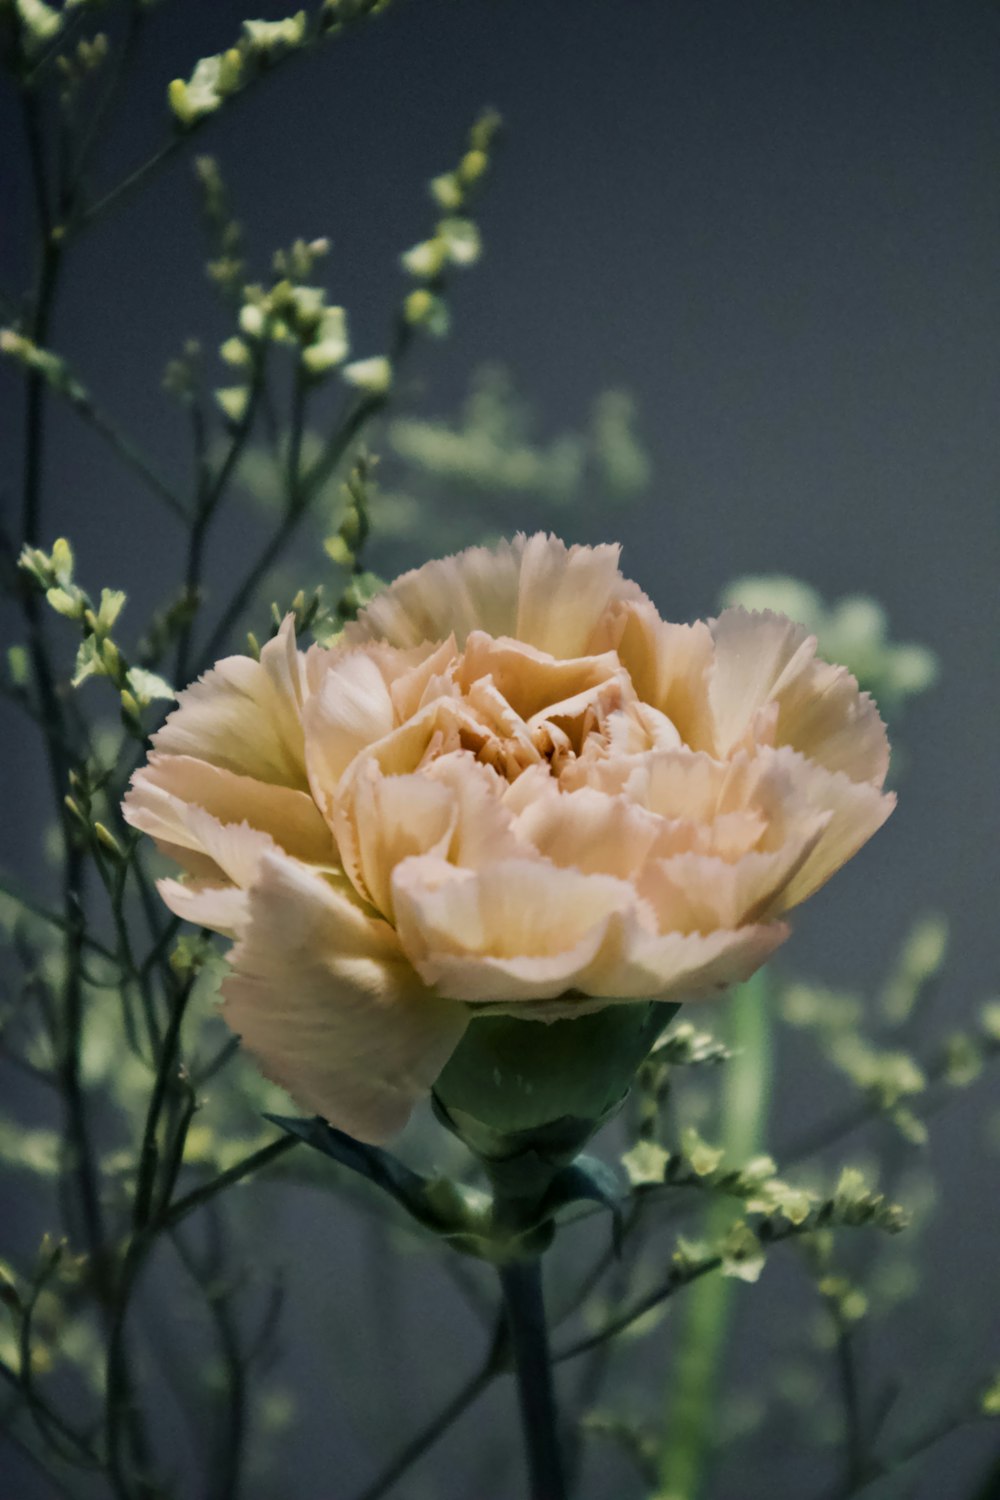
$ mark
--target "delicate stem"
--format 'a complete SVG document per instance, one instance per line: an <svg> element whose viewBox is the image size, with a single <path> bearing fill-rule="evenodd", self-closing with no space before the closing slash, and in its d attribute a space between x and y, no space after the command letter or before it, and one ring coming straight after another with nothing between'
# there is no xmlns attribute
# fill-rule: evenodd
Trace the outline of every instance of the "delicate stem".
<svg viewBox="0 0 1000 1500"><path fill-rule="evenodd" d="M863 1470L856 1480L835 1491L830 1500L851 1500L869 1490L872 1486L903 1468L962 1429L995 1420L982 1412L947 1415L942 1421L918 1435L885 1457L873 1459L865 1463ZM985 1486L974 1493L973 1500L994 1500L998 1492L995 1486L996 1478L1000 1471L1000 1464L989 1475Z"/></svg>
<svg viewBox="0 0 1000 1500"><path fill-rule="evenodd" d="M298 1144L297 1138L285 1135L249 1155L201 1187L176 1200L162 1216L161 1227L169 1228L178 1224L191 1213L209 1202L228 1187L268 1165Z"/></svg>
<svg viewBox="0 0 1000 1500"><path fill-rule="evenodd" d="M216 1332L225 1376L225 1390L220 1392L219 1420L212 1423L214 1456L211 1466L210 1492L214 1500L236 1500L242 1484L248 1397L247 1387L249 1362L243 1352L228 1292L223 1281L220 1248L216 1247L203 1265L186 1245L180 1232L173 1232L170 1237L175 1251L190 1276L203 1295ZM214 1238L220 1238L217 1225Z"/></svg>
<svg viewBox="0 0 1000 1500"><path fill-rule="evenodd" d="M65 918L57 913L49 910L21 891L4 875L0 873L0 895L14 902L28 915L65 932L67 924ZM118 965L118 956L90 934L84 934L83 939L85 947L114 965Z"/></svg>
<svg viewBox="0 0 1000 1500"><path fill-rule="evenodd" d="M542 1289L541 1259L537 1259L502 1264L499 1270L515 1367L528 1464L531 1500L568 1500L559 1441L555 1395Z"/></svg>
<svg viewBox="0 0 1000 1500"><path fill-rule="evenodd" d="M195 608L200 598L205 546L209 530L252 431L264 383L264 358L259 355L255 365L246 408L232 436L226 453L216 473L212 475L200 450L197 454L198 464L198 500L189 538L184 584L184 589L191 606L191 615L185 620L178 637L174 674L176 685L183 685L189 678L190 655ZM196 449L201 450L204 441L200 426L196 421Z"/></svg>
<svg viewBox="0 0 1000 1500"><path fill-rule="evenodd" d="M399 1479L437 1443L457 1420L469 1409L492 1382L497 1372L492 1356L472 1378L464 1382L459 1390L431 1420L395 1457L376 1479L358 1498L358 1500L383 1500Z"/></svg>
<svg viewBox="0 0 1000 1500"><path fill-rule="evenodd" d="M109 446L119 459L139 476L150 490L173 515L186 522L190 519L184 504L168 482L162 478L139 447L128 435L117 428L114 423L94 402L89 395L79 396L69 395L69 401L71 406Z"/></svg>
<svg viewBox="0 0 1000 1500"><path fill-rule="evenodd" d="M193 985L189 981L174 998L174 1007L162 1042L156 1076L148 1107L140 1152L138 1178L133 1208L133 1223L136 1231L141 1231L150 1220L159 1163L158 1130L164 1106L177 1064L181 1028Z"/></svg>
<svg viewBox="0 0 1000 1500"><path fill-rule="evenodd" d="M680 1272L673 1273L668 1280L613 1316L604 1326L593 1333L585 1336L555 1353L553 1362L558 1363L575 1358L595 1348L622 1332L658 1305L673 1296L683 1287L720 1268L722 1263L721 1256L715 1255Z"/></svg>
<svg viewBox="0 0 1000 1500"><path fill-rule="evenodd" d="M844 1411L847 1461L847 1479L849 1487L856 1487L864 1477L867 1467L865 1452L864 1433L854 1345L850 1328L843 1319L837 1318L836 1354L838 1374Z"/></svg>
<svg viewBox="0 0 1000 1500"><path fill-rule="evenodd" d="M369 418L385 404L385 398L379 395L358 402L312 470L300 477L293 497L275 530L265 543L257 559L226 607L207 641L200 660L195 669L195 676L210 667L259 586L297 531L319 487L333 470Z"/></svg>
<svg viewBox="0 0 1000 1500"><path fill-rule="evenodd" d="M76 214L72 226L74 233L81 231L104 217L111 208L133 195L149 181L222 113L228 115L239 102L255 92L263 81L275 75L293 58L316 50L327 38L327 34L317 29L303 44L274 58L266 69L227 101L225 111L201 116L182 129L175 126L175 133L148 158L95 202ZM357 12L350 26L363 22L374 5Z"/></svg>

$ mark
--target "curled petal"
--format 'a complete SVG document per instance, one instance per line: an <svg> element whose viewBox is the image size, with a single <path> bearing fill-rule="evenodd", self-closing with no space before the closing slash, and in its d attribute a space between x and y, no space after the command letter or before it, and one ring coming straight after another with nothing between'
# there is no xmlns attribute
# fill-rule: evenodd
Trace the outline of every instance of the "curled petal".
<svg viewBox="0 0 1000 1500"><path fill-rule="evenodd" d="M830 819L829 813L813 819L805 831L775 851L752 850L731 861L713 854L683 853L652 862L639 876L636 887L656 913L662 931L709 933L717 929L735 929L774 915L787 908L786 894L792 881L816 847Z"/></svg>
<svg viewBox="0 0 1000 1500"><path fill-rule="evenodd" d="M815 892L872 837L888 818L896 805L896 794L883 792L868 782L853 782L843 771L831 771L787 747L760 752L762 759L773 761L789 778L793 789L791 794L801 815L826 814L829 819L816 846L790 882L782 897L782 910L789 910Z"/></svg>
<svg viewBox="0 0 1000 1500"><path fill-rule="evenodd" d="M711 750L714 740L714 728L708 693L708 682L714 653L711 633L705 623L677 624L664 621L650 601L644 600L620 607L618 654L629 674L639 698L671 720L685 744L694 750Z"/></svg>
<svg viewBox="0 0 1000 1500"><path fill-rule="evenodd" d="M339 805L334 820L344 866L361 895L391 920L393 913L391 881L393 869L406 858L422 854L446 854L457 823L458 809L455 797L447 789L422 774L384 776L375 761L367 761L361 774L352 780L352 797Z"/></svg>
<svg viewBox="0 0 1000 1500"><path fill-rule="evenodd" d="M622 927L638 920L638 900L631 884L606 876L561 869L541 860L511 859L492 863L477 871L460 870L440 860L413 859L396 868L393 894L401 943L417 969L439 992L464 1000L486 1001L549 998L586 985L592 972L615 963L622 947Z"/></svg>
<svg viewBox="0 0 1000 1500"><path fill-rule="evenodd" d="M586 787L574 792L560 792L548 777L537 795L529 800L514 824L518 837L545 858L563 868L575 868L587 874L603 873L627 880L642 868L662 833L662 820L621 796L611 797Z"/></svg>
<svg viewBox="0 0 1000 1500"><path fill-rule="evenodd" d="M158 843L185 844L193 834L187 813L191 807L199 807L220 823L244 823L268 834L284 851L306 862L327 865L336 857L330 832L311 797L305 792L244 776L187 755L152 752L145 767L136 773L124 803L125 818L131 825L151 835Z"/></svg>
<svg viewBox="0 0 1000 1500"><path fill-rule="evenodd" d="M313 793L321 807L327 805L341 777L361 751L388 735L397 724L389 686L373 652L359 651L345 654L326 672L309 700L304 716L306 756Z"/></svg>
<svg viewBox="0 0 1000 1500"><path fill-rule="evenodd" d="M558 657L575 657L587 653L609 607L617 599L642 599L641 590L620 575L618 546L568 547L556 538L539 533L529 537L522 534L493 548L475 547L404 574L364 610L346 632L349 642L378 639L406 647L443 639L453 633L460 648L476 629L495 637L510 636Z"/></svg>
<svg viewBox="0 0 1000 1500"><path fill-rule="evenodd" d="M227 657L178 696L178 705L152 740L155 749L164 753L193 756L235 773L284 786L307 789L301 716L304 694L302 659L296 648L292 618L288 616L276 636L262 650L259 662L244 656Z"/></svg>
<svg viewBox="0 0 1000 1500"><path fill-rule="evenodd" d="M183 920L229 937L235 937L247 917L248 900L246 891L232 885L194 879L183 881L165 878L157 882L157 889L168 910Z"/></svg>
<svg viewBox="0 0 1000 1500"><path fill-rule="evenodd" d="M885 728L869 695L860 693L856 680L844 669L816 659L816 639L801 626L769 612L755 613L736 608L724 611L711 627L716 651L708 688L715 722L716 749L723 756L744 742L759 715L774 703L778 711L757 738L779 746L787 745L834 772L841 771L853 780L883 785L888 766L889 751Z"/></svg>
<svg viewBox="0 0 1000 1500"><path fill-rule="evenodd" d="M364 911L346 882L335 883L276 853L262 860L259 879L249 894L248 920L230 956L234 971L223 983L224 1017L258 1059L267 1076L287 1089L300 1105L366 1142L383 1142L403 1127L414 1103L426 1094L460 1038L467 1022L465 1008L428 992L402 954L392 927Z"/></svg>
<svg viewBox="0 0 1000 1500"><path fill-rule="evenodd" d="M479 630L471 634L465 648L458 676L458 684L466 694L473 684L489 677L494 687L519 717L525 722L538 712L607 682L621 670L614 652L580 658L562 659L516 640L491 638Z"/></svg>
<svg viewBox="0 0 1000 1500"><path fill-rule="evenodd" d="M636 999L668 1000L685 1003L707 997L748 979L789 936L789 927L781 922L767 922L729 931L684 934L674 932L653 936L639 929L629 951L605 981L596 980L585 996L570 995L528 1006L497 1006L498 1011L545 1020L567 1019L591 1013L608 1005L633 1003Z"/></svg>

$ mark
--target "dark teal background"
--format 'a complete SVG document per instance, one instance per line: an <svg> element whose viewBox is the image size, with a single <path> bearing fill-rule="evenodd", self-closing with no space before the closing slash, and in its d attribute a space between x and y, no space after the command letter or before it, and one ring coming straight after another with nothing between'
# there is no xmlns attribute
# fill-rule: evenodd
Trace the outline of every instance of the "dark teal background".
<svg viewBox="0 0 1000 1500"><path fill-rule="evenodd" d="M995 4L936 0L403 0L357 38L286 70L207 129L194 148L219 155L260 265L295 236L330 235L332 295L349 309L357 354L378 353L401 282L395 259L429 224L424 181L450 165L479 106L494 103L506 117L506 139L480 213L487 255L455 290L453 337L420 352L402 394L419 410L449 412L483 358L504 360L552 432L578 423L592 395L613 384L635 392L656 475L646 507L565 526L570 540L622 539L625 568L673 619L711 614L724 584L745 572L794 572L832 596L863 590L885 602L897 636L927 642L942 659L942 684L912 709L905 728L908 761L897 813L869 849L801 914L787 961L834 984L863 982L886 966L915 913L940 907L952 923L952 951L928 1031L969 1015L996 987L998 494L1000 455L1000 12ZM66 279L52 337L121 425L136 431L178 485L187 481L186 432L158 387L161 369L189 333L211 345L228 332L202 276L203 244L186 160L81 242ZM939 1373L947 1339L967 1339L972 1360L999 1355L997 1156L984 1151L985 1118L1000 1104L994 1080L940 1121L930 1151L944 1179L944 1203L929 1241L935 1319L906 1366L916 1388ZM180 569L177 531L70 413L54 415L44 532L73 537L84 582L127 587L139 617ZM172 0L156 14L99 179L110 185L164 138L166 82L234 39L244 7L226 0ZM427 1295L356 1377L364 1390L393 1375L399 1431L472 1361L465 1318L426 1264L415 1271ZM372 1467L372 1443L358 1433L335 1348L324 1365L289 1361L305 1410L295 1445L295 1500L347 1500ZM333 1203L266 1191L287 1265L309 1248L307 1280L320 1297L347 1294L371 1254L362 1232ZM3 867L30 864L46 805L37 748L4 714ZM437 1466L442 1495L506 1500L488 1476L511 1412L506 1392L463 1427ZM30 209L17 120L7 98L0 101L3 288L26 282ZM801 1289L793 1266L772 1267L740 1325L748 1372L783 1342L783 1321ZM825 1113L809 1052L789 1047L776 1068L774 1146ZM822 1476L807 1465L775 1490L783 1435L772 1431L756 1469L716 1500L817 1494ZM960 1438L927 1467L914 1500L963 1500L984 1448ZM222 584L259 545L255 524L236 510L214 538L210 575ZM1 490L15 492L20 383L0 369ZM591 1500L632 1496L622 1475L596 1480ZM19 1469L5 1495L39 1496ZM301 1294L292 1298L291 1332L309 1317ZM511 507L510 528L535 520Z"/></svg>

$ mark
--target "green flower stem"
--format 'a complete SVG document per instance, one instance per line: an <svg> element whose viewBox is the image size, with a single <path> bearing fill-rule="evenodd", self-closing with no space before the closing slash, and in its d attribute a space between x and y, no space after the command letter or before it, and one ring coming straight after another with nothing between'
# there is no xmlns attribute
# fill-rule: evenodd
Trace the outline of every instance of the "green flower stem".
<svg viewBox="0 0 1000 1500"><path fill-rule="evenodd" d="M559 1441L556 1403L542 1288L541 1258L529 1260L516 1260L500 1265L499 1272L516 1375L529 1472L531 1500L568 1500Z"/></svg>
<svg viewBox="0 0 1000 1500"><path fill-rule="evenodd" d="M669 1386L667 1439L658 1465L661 1493L682 1495L693 1500L702 1492L710 1453L721 1365L726 1349L735 1283L729 1278L707 1275L692 1288L686 1299L678 1352ZM736 993L731 1004L731 1044L735 1053L725 1070L720 1142L729 1162L747 1160L762 1150L770 1072L770 1002L768 982L762 970ZM705 1211L704 1236L711 1245L724 1235L735 1214L732 1203L717 1198Z"/></svg>

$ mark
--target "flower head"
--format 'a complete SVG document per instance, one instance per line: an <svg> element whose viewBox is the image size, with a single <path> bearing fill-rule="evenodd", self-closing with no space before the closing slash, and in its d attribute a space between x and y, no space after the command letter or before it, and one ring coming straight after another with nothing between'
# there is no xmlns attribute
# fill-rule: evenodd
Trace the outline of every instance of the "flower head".
<svg viewBox="0 0 1000 1500"><path fill-rule="evenodd" d="M710 623L671 625L618 569L618 547L568 547L551 536L520 536L495 548L473 548L405 574L370 604L334 647L297 651L289 619L256 660L230 656L183 693L126 798L126 816L184 868L183 878L160 881L161 896L177 915L235 938L224 996L226 1018L271 1075L304 1105L366 1141L390 1137L434 1083L473 1018L486 1012L551 1022L638 1000L692 1000L747 978L789 934L781 916L813 892L885 822L895 799L881 791L889 762L886 736L875 706L846 671L816 659L814 638L781 616L730 609Z"/></svg>

